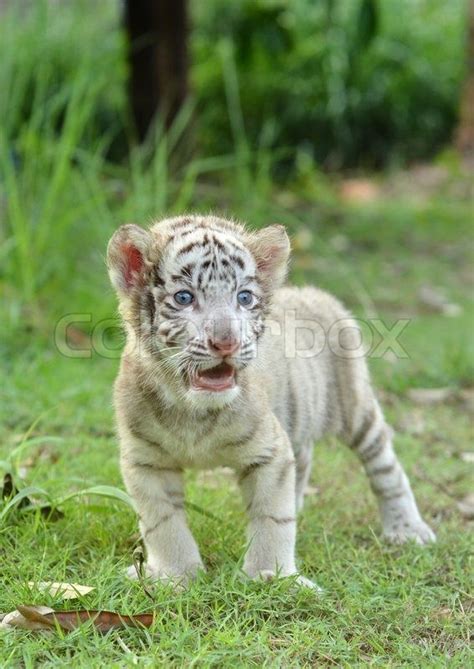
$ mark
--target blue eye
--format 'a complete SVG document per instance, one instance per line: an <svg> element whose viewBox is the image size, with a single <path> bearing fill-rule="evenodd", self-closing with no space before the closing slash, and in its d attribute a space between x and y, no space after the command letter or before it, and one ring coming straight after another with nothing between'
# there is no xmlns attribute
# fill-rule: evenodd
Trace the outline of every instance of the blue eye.
<svg viewBox="0 0 474 669"><path fill-rule="evenodd" d="M192 293L186 290L181 290L183 291L179 291L174 295L174 299L176 303L182 306L186 306L190 304L194 301L194 297Z"/></svg>
<svg viewBox="0 0 474 669"><path fill-rule="evenodd" d="M247 307L252 305L253 301L253 295L250 291L246 290L245 290L238 292L237 299L238 303L242 306L243 306Z"/></svg>

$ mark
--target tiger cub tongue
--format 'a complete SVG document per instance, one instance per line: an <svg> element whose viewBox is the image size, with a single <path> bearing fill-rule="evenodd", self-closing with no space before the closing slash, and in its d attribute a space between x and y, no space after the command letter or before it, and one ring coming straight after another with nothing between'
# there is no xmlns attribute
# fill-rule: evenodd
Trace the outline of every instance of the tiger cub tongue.
<svg viewBox="0 0 474 669"><path fill-rule="evenodd" d="M232 366L224 362L223 362L214 368L198 371L192 380L192 384L193 388L198 390L221 391L229 389L234 386L234 379L235 371Z"/></svg>

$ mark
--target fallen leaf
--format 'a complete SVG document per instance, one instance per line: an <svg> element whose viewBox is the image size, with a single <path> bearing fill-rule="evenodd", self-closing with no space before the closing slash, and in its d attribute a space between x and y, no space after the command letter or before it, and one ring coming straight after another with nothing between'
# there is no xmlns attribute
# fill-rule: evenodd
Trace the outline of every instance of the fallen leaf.
<svg viewBox="0 0 474 669"><path fill-rule="evenodd" d="M37 618L33 614L33 610L38 616L42 616L45 614L54 612L52 608L44 606L37 606L35 607L27 607L31 612L29 616L26 616L18 610L13 611L5 615L0 623L0 628L16 627L21 629L34 630L50 629L55 626L49 620L46 624L42 618L39 623Z"/></svg>
<svg viewBox="0 0 474 669"><path fill-rule="evenodd" d="M448 387L443 388L430 388L426 389L420 388L408 390L407 396L413 402L420 405L429 405L442 403L452 399L455 395L455 389Z"/></svg>
<svg viewBox="0 0 474 669"><path fill-rule="evenodd" d="M457 502L458 509L463 517L468 520L474 520L474 493L470 493L464 497L461 501Z"/></svg>
<svg viewBox="0 0 474 669"><path fill-rule="evenodd" d="M28 582L29 589L37 589L42 592L46 592L53 596L59 595L64 599L74 599L87 594L95 589L94 587L64 582Z"/></svg>
<svg viewBox="0 0 474 669"><path fill-rule="evenodd" d="M99 632L106 632L113 629L122 629L128 627L150 627L154 622L154 613L141 614L130 616L114 612L94 610L64 611L55 611L49 607L39 606L27 606L19 605L16 611L7 614L1 623L0 627L7 628L15 627L30 630L54 630L57 625L67 632L73 630L85 623L90 622Z"/></svg>
<svg viewBox="0 0 474 669"><path fill-rule="evenodd" d="M421 304L429 310L436 313L440 313L446 316L456 316L462 313L462 308L459 304L451 303L440 289L427 285L423 285L418 292L418 298Z"/></svg>

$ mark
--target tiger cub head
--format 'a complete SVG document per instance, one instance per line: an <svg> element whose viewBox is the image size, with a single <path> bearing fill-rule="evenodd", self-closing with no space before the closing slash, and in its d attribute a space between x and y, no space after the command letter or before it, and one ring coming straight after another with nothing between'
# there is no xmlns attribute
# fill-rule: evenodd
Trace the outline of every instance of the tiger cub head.
<svg viewBox="0 0 474 669"><path fill-rule="evenodd" d="M163 220L147 230L132 224L121 226L109 241L107 260L111 281L117 292L128 339L127 350L159 365L160 376L179 399L188 399L194 404L226 404L239 394L239 379L244 368L256 358L258 341L264 329L264 321L274 291L284 282L290 248L289 239L283 226L275 225L253 232L236 223L210 216L204 217L190 216Z"/></svg>

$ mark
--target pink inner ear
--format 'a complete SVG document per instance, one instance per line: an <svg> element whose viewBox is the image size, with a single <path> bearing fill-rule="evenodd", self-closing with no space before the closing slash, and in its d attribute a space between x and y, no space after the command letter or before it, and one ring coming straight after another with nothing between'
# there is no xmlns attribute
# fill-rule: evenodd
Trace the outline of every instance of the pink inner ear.
<svg viewBox="0 0 474 669"><path fill-rule="evenodd" d="M141 252L135 247L129 244L122 245L122 251L124 255L125 266L124 271L124 277L127 288L132 286L134 275L139 273L143 265L143 258Z"/></svg>
<svg viewBox="0 0 474 669"><path fill-rule="evenodd" d="M276 256L278 252L278 247L274 246L265 250L265 255L257 260L257 265L258 269L262 272L266 272L271 270L276 261Z"/></svg>

